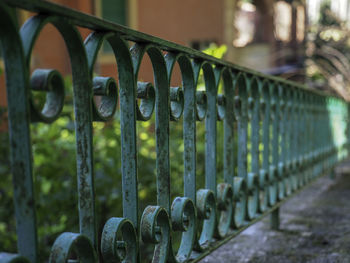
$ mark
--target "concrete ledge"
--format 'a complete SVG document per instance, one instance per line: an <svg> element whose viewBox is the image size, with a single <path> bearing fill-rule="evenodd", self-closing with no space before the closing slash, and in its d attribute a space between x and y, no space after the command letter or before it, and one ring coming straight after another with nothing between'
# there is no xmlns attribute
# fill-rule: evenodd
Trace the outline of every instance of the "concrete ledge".
<svg viewBox="0 0 350 263"><path fill-rule="evenodd" d="M266 218L245 230L241 234L230 241L199 262L206 263L233 262L237 263L242 262L276 263L303 262L319 263L350 262L350 159L336 166L336 176L334 180L327 176L318 179L294 197L289 200L282 206L280 211L281 221L280 230L276 231L270 230L269 217Z"/></svg>

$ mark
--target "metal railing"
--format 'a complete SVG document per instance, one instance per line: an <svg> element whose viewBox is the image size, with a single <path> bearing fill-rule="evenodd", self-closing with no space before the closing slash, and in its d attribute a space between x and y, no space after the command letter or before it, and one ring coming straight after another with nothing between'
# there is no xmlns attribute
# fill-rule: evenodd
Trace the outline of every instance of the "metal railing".
<svg viewBox="0 0 350 263"><path fill-rule="evenodd" d="M140 240L147 244L154 244L153 262L196 262L270 212L273 227L278 228L278 207L289 197L315 178L333 168L336 163L347 156L350 133L348 126L349 104L342 99L313 90L299 84L259 73L212 57L195 50L145 34L45 1L19 0L2 0L0 4L0 35L5 65L15 212L18 242L18 254L0 253L0 262L38 262L36 214L33 185L32 150L30 135L30 122L50 123L59 118L64 102L64 89L61 75L55 70L36 69L30 77L30 60L33 47L42 28L49 23L57 28L64 40L70 56L73 80L79 213L80 233L62 233L56 240L51 250L50 262L138 262ZM93 122L110 120L116 110L120 111L123 215L117 215L106 222L99 243L97 239L94 187L93 151ZM155 106L156 146L156 170L157 202L146 207L142 214L138 214L138 199L136 122L148 120L153 111ZM171 200L169 145L169 122L183 120L183 143L184 186L183 195ZM117 109L118 89L114 78L93 77L93 68L102 43L107 41L112 46L118 67L119 105ZM196 124L199 120L205 123L205 189L196 189ZM217 181L217 122L223 122L224 135L220 142L224 144L223 181ZM145 53L151 58L154 74L154 87L147 83L137 82L140 66ZM13 14L13 8L20 8L38 13L18 29ZM44 109L39 109L32 101L31 90L47 92ZM170 88L170 81L175 64L181 68L182 88ZM178 251L172 251L172 237L175 232L183 233ZM77 26L94 30L83 43ZM201 69L205 80L205 91L196 90ZM223 81L223 94L218 94L219 82ZM103 96L98 106L93 96ZM130 50L127 41L135 42ZM146 102L138 106L137 99Z"/></svg>

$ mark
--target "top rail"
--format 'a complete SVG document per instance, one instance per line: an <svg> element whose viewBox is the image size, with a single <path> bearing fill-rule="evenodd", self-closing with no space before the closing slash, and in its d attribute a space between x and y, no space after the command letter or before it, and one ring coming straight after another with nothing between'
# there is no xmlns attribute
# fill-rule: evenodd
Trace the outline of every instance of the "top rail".
<svg viewBox="0 0 350 263"><path fill-rule="evenodd" d="M339 97L308 88L304 85L268 75L221 60L192 49L149 35L49 2L36 0L1 0L0 5L0 37L5 63L15 213L18 242L18 254L0 253L0 262L39 262L38 239L33 181L35 173L30 128L31 123L38 122L49 124L60 118L65 99L63 78L56 69L37 69L30 75L32 50L42 29L49 24L57 28L67 47L72 68L76 143L76 172L78 188L79 233L63 232L56 240L51 250L49 262L140 262L140 242L154 245L153 262L196 262L255 222L271 212L275 214L280 205L314 179L328 171L348 155L350 134L349 123L349 104ZM123 199L123 215L116 215L105 222L100 242L96 226L94 172L93 122L113 121L116 110L120 111L121 168ZM139 216L137 145L136 121L149 121L154 111L155 117L156 162L155 181L157 188L157 202L148 206ZM178 122L182 118L184 182L183 194L171 201L169 127L170 121ZM118 82L112 77L93 76L96 57L104 42L108 42L113 50L118 68ZM205 126L205 186L200 190L197 186L197 147L196 124L201 120ZM138 82L138 73L145 54L151 59L154 75L154 83ZM13 7L36 12L19 30L13 15ZM182 87L169 87L175 64L180 66ZM44 107L39 109L32 97L31 91L40 91L47 94ZM218 179L218 143L223 144L223 179ZM92 29L92 33L83 41L76 26ZM182 233L179 249L173 249L174 232ZM206 90L196 90L202 73ZM223 126L223 136L218 141L217 123ZM130 49L127 41L131 41L135 44ZM218 93L221 80L223 90Z"/></svg>
<svg viewBox="0 0 350 263"><path fill-rule="evenodd" d="M141 43L148 43L153 44L166 51L180 52L190 56L190 57L209 61L216 65L229 67L237 71L241 71L250 74L268 79L272 81L277 81L281 83L292 85L318 94L330 95L328 93L306 87L305 85L263 73L219 59L194 49L144 33L132 29L100 18L65 7L55 3L45 1L19 0L2 0L10 6L26 9L26 10L40 13L54 15L67 18L76 25L98 31L110 31L120 33L125 39Z"/></svg>

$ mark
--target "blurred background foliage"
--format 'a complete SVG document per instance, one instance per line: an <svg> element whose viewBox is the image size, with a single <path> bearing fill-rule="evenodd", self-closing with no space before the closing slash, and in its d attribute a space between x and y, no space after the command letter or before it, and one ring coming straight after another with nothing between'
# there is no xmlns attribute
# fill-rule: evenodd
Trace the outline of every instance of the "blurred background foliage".
<svg viewBox="0 0 350 263"><path fill-rule="evenodd" d="M349 61L350 53L350 34L348 22L340 19L331 9L331 1L327 0L322 2L320 9L320 16L317 24L310 25L308 32L308 41L307 43L305 67L309 86L318 89L325 90L331 93L340 95L347 100L350 100L350 65Z"/></svg>
<svg viewBox="0 0 350 263"><path fill-rule="evenodd" d="M57 121L50 125L37 123L31 125L31 137L33 145L34 183L36 197L37 221L41 261L47 261L50 248L57 236L64 231L78 232L78 219L75 150L75 140L72 89L72 82L70 77L65 77L65 83L66 95L65 104L62 115ZM350 53L350 43L348 26L330 11L330 1L325 1L321 8L319 22L309 27L305 58L303 65L306 75L305 81L308 82L308 86L340 94L345 98L350 99L350 65L348 60ZM113 121L104 123L98 122L93 123L94 137L94 161L97 226L100 235L104 224L110 217L122 217L121 165L120 116L118 110ZM156 159L155 124L154 117L148 122L137 122L138 170L139 192L139 210L140 216L146 205L156 204L156 191L155 168ZM14 218L12 182L10 169L8 132L1 130L0 135L0 251L16 252L16 234ZM183 194L183 129L182 119L178 122L170 122L170 128L171 200ZM197 122L197 189L204 187L205 163L205 122ZM217 164L218 182L222 181L223 123L218 121ZM211 44L204 52L215 57L222 58L228 50L228 46ZM204 90L203 73L199 79L198 90ZM0 108L0 116L6 115L6 109ZM219 86L219 93L222 93L222 81ZM151 252L151 248L145 248L146 253ZM249 166L250 156L247 157ZM246 0L241 2L255 2Z"/></svg>

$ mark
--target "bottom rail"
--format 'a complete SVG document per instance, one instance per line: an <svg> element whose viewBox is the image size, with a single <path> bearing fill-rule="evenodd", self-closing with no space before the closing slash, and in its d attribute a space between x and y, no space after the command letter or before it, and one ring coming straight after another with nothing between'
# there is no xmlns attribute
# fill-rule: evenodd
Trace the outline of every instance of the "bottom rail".
<svg viewBox="0 0 350 263"><path fill-rule="evenodd" d="M238 235L249 227L261 220L266 216L270 214L293 197L310 186L313 182L322 177L333 173L334 167L341 163L340 161L333 167L328 169L321 174L315 177L310 179L310 181L303 186L296 190L290 195L284 199L278 202L274 205L270 207L263 213L258 213L255 219L249 221L245 221L242 227L229 233L227 237L221 240L217 240L210 244L212 245L206 249L206 251L200 253L195 251L191 253L191 262L197 262L204 258L223 245Z"/></svg>

